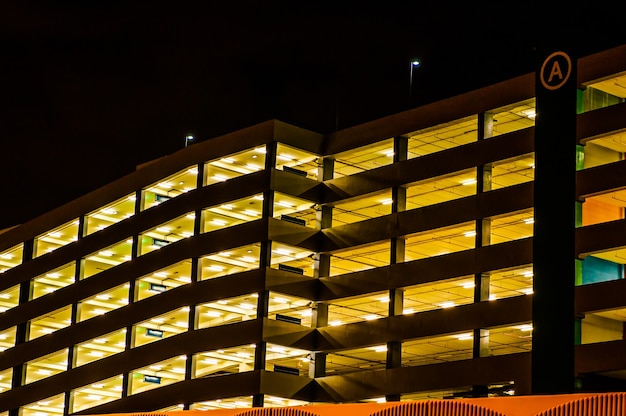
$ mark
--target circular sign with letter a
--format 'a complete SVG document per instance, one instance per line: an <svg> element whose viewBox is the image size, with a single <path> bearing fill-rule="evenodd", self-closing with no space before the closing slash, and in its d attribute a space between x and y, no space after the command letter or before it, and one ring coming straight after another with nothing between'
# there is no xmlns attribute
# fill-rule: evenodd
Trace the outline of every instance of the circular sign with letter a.
<svg viewBox="0 0 626 416"><path fill-rule="evenodd" d="M540 78L542 85L549 90L555 90L560 88L566 83L570 76L572 68L571 58L564 52L559 51L551 54L546 58L541 67Z"/></svg>

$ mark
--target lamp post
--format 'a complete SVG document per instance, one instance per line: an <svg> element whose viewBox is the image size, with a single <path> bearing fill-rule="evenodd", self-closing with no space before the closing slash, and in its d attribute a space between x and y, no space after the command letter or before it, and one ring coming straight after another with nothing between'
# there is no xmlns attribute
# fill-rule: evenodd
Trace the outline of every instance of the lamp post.
<svg viewBox="0 0 626 416"><path fill-rule="evenodd" d="M411 108L413 103L413 75L414 69L420 66L421 64L420 60L417 58L413 58L410 62L410 70L409 91L409 108Z"/></svg>
<svg viewBox="0 0 626 416"><path fill-rule="evenodd" d="M192 135L186 135L185 138L185 147L187 147L191 141L192 142L194 140L194 136Z"/></svg>

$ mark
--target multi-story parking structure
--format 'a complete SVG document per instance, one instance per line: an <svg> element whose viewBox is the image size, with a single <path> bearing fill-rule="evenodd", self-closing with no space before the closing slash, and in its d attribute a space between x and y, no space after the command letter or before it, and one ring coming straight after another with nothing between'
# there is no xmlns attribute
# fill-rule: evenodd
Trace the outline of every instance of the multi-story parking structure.
<svg viewBox="0 0 626 416"><path fill-rule="evenodd" d="M574 247L563 267L566 281L543 279L555 247L537 244L535 237L555 230L535 203L538 184L550 183L548 166L536 170L536 77L533 73L327 135L323 135L274 120L185 147L178 152L138 167L136 171L47 213L0 233L0 415L46 416L184 409L201 409L430 398L545 393L535 388L535 379L553 370L536 365L543 353L554 359L546 344L564 344L558 331L533 337L552 314L541 294L562 291L564 302L554 297L555 312L572 305L563 327L573 327L571 372L565 361L565 381L571 376L577 392L622 390L626 371L626 281L623 274L626 261L626 103L626 45L576 60L578 102L571 148L562 151L578 155L569 173L575 193L563 206L571 204L574 222L561 241ZM555 205L563 204L556 186Z"/></svg>

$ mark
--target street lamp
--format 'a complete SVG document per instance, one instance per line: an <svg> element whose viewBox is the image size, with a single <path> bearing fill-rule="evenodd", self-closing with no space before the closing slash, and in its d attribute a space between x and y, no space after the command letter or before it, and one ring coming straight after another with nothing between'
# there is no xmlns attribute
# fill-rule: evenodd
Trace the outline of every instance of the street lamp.
<svg viewBox="0 0 626 416"><path fill-rule="evenodd" d="M421 65L421 61L417 58L413 58L410 62L410 72L409 93L409 108L413 107L412 106L413 96L413 70Z"/></svg>
<svg viewBox="0 0 626 416"><path fill-rule="evenodd" d="M194 136L192 135L186 135L185 138L185 147L187 147L191 141L192 142L194 140Z"/></svg>

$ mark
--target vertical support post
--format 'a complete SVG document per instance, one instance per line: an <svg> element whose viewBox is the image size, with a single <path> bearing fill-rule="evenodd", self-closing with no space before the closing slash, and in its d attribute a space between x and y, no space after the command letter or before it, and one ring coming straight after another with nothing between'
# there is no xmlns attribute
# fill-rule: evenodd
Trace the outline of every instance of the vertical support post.
<svg viewBox="0 0 626 416"><path fill-rule="evenodd" d="M473 328L473 337L472 354L473 358L485 357L489 355L489 330L485 328ZM474 303L488 301L490 297L490 274L482 271L474 274ZM477 218L475 224L475 248L479 248L487 246L491 244L491 218ZM477 165L477 178L476 190L478 194L490 191L492 188L492 164ZM489 113L482 113L478 115L478 140L483 140L492 136L493 132L493 114ZM488 385L473 385L471 393L472 397L486 397L488 394Z"/></svg>
<svg viewBox="0 0 626 416"><path fill-rule="evenodd" d="M263 334L261 332L260 337L255 344L254 368L255 372L266 369L266 342L262 339ZM258 292L257 307L257 319L267 318L269 313L269 300L270 294L269 290L264 289ZM272 241L268 239L260 242L260 250L259 267L263 270L271 266L271 259ZM262 215L264 219L273 217L274 193L270 183L263 193L263 202ZM265 170L270 171L276 167L277 149L278 143L274 141L266 144L265 163ZM253 395L252 402L252 407L263 407L264 403L264 393L257 393Z"/></svg>
<svg viewBox="0 0 626 416"><path fill-rule="evenodd" d="M16 388L22 386L25 380L26 372L26 363L21 363L13 367L11 383L11 388ZM21 322L16 326L15 345L17 346L24 343L29 339L30 327L30 321L25 322ZM20 284L19 295L19 299L18 303L21 305L29 301L32 299L33 291L33 280L30 279ZM34 239L30 239L24 242L22 257L22 263L32 260L35 252L35 244ZM9 416L19 416L19 408L9 410Z"/></svg>
<svg viewBox="0 0 626 416"><path fill-rule="evenodd" d="M312 352L310 355L309 370L309 378L322 377L326 375L326 362L327 354L322 352ZM329 305L326 303L314 302L312 309L311 327L316 328L328 326ZM328 253L314 253L314 277L318 278L330 276L330 263L331 257ZM331 227L333 211L331 206L321 205L316 210L316 228L320 230ZM318 179L322 181L333 179L334 174L334 159L329 157L323 157L318 159Z"/></svg>
<svg viewBox="0 0 626 416"><path fill-rule="evenodd" d="M327 354L322 352L313 352L311 355L311 360L309 366L309 377L312 378L322 377L326 375L326 362ZM316 303L313 309L312 322L312 326L316 328L319 327L323 327L328 325L328 304L324 303Z"/></svg>
<svg viewBox="0 0 626 416"><path fill-rule="evenodd" d="M202 266L202 258L194 257L191 260L191 284L195 284L201 280ZM204 211L201 209L196 209L194 215L194 229L193 236L201 235L204 231ZM186 354L185 371L185 380L191 380L195 374L196 364L193 354ZM188 331L192 331L197 328L198 316L198 308L196 304L189 304L188 327ZM201 162L197 166L196 188L199 189L203 187L206 182L206 173L207 169L205 163ZM188 401L183 404L183 410L190 410L190 404Z"/></svg>
<svg viewBox="0 0 626 416"><path fill-rule="evenodd" d="M70 325L74 325L78 323L81 317L82 303L80 302L73 302L71 306L70 319ZM76 365L76 359L77 349L76 345L70 345L68 348L68 356L66 368L66 372L77 366ZM64 393L64 402L63 415L66 416L73 411L73 398L71 390ZM85 215L81 215L78 221L78 226L77 237L79 241L87 235L87 219ZM84 275L84 259L77 261L75 267L75 274L74 281L76 282L82 279Z"/></svg>
<svg viewBox="0 0 626 416"><path fill-rule="evenodd" d="M137 215L143 211L145 206L145 195L143 189L138 189L135 193L135 201L134 214ZM134 347L135 339L135 335L133 325L126 326L125 339L125 350L129 350ZM141 236L140 234L134 234L132 238L131 259L134 260L140 256ZM138 287L135 279L129 280L128 305L132 304L136 302L138 298ZM129 396L131 387L130 373L125 371L122 375L122 381L121 386L122 388L121 397L125 397Z"/></svg>
<svg viewBox="0 0 626 416"><path fill-rule="evenodd" d="M267 347L267 343L261 339L256 344L254 358L254 370L257 371L264 370L266 367L267 353L266 355ZM265 290L259 293L257 305L257 319L268 317L269 301L269 291ZM264 393L257 393L253 395L252 404L253 407L264 407Z"/></svg>
<svg viewBox="0 0 626 416"><path fill-rule="evenodd" d="M68 415L73 413L73 410L74 398L71 391L67 391L65 392L64 401L63 416L68 416Z"/></svg>
<svg viewBox="0 0 626 416"><path fill-rule="evenodd" d="M264 405L264 394L260 393L257 393L253 395L252 400L252 407L263 407Z"/></svg>
<svg viewBox="0 0 626 416"><path fill-rule="evenodd" d="M387 370L401 367L402 361L402 340L397 339L387 341L386 366ZM402 315L404 307L404 290L401 288L394 288L389 290L389 306L388 313L389 317ZM404 262L405 258L405 236L397 236L390 239L390 265ZM406 210L406 188L401 185L396 185L391 188L392 198L392 215ZM396 163L407 160L408 156L408 138L399 136L394 138L394 148L393 161ZM392 392L386 395L386 401L400 401L401 398L399 393ZM413 64L411 64L411 72L413 69Z"/></svg>
<svg viewBox="0 0 626 416"><path fill-rule="evenodd" d="M540 47L537 54L536 89L535 159L533 265L534 269L533 288L532 394L559 394L570 393L575 390L574 346L575 340L574 290L575 282L575 201L577 85L576 60L567 48L563 49L553 44Z"/></svg>

